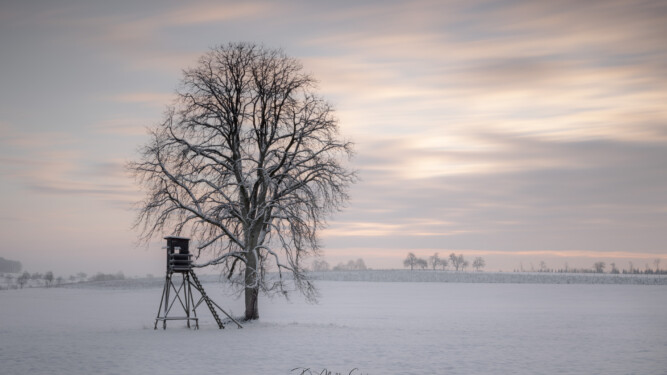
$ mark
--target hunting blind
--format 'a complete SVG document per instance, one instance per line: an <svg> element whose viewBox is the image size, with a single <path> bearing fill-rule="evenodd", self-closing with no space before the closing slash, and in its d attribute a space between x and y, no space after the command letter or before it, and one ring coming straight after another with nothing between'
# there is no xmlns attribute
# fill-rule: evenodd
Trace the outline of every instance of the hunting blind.
<svg viewBox="0 0 667 375"><path fill-rule="evenodd" d="M168 320L185 320L189 329L193 320L195 329L199 328L199 319L195 311L202 303L206 304L220 329L225 328L216 308L242 329L241 325L218 305L208 297L200 281L194 272L192 260L193 255L189 251L189 238L170 236L163 238L167 241L166 250L166 277L159 308L153 329L157 329L158 324L161 320L164 330ZM173 307L180 313L179 305L185 314L174 316ZM193 289L198 292L199 296L196 303Z"/></svg>

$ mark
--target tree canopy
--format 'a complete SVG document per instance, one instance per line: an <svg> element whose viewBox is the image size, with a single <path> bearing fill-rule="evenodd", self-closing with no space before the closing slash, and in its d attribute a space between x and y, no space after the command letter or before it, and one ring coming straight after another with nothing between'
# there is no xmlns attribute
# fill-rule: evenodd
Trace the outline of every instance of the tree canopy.
<svg viewBox="0 0 667 375"><path fill-rule="evenodd" d="M168 108L164 120L151 131L151 141L142 148L140 160L128 165L147 193L141 205L136 224L142 231L142 239L147 240L161 234L180 235L187 232L199 243L198 249L210 255L209 260L196 266L222 265L227 279L245 289L246 319L258 318L257 297L259 291L287 293L285 271L291 274L295 285L308 297L315 296L315 289L304 273L303 260L310 255L317 255L320 248L317 233L325 224L326 217L344 205L349 187L356 175L345 165L352 152L352 144L339 136L338 122L331 105L314 92L315 80L303 71L301 64L281 51L245 43L216 46L201 57L197 65L184 71L174 104ZM269 280L264 273L271 268L279 273L278 278Z"/></svg>

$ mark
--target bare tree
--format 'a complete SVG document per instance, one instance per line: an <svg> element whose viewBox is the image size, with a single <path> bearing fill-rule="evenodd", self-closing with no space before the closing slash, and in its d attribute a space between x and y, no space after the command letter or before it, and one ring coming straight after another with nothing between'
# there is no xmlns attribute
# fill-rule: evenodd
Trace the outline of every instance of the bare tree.
<svg viewBox="0 0 667 375"><path fill-rule="evenodd" d="M197 266L222 265L226 278L245 292L245 319L258 319L258 292L288 292L288 279L309 298L315 298L315 288L304 272L304 259L319 252L317 231L323 227L327 216L340 209L347 199L347 192L356 175L343 164L352 154L352 143L339 139L338 124L331 105L314 93L315 80L303 72L300 63L281 52L250 44L239 43L216 47L200 58L198 66L184 71L176 102L168 109L163 122L151 131L152 140L141 150L141 160L127 165L148 193L141 204L136 224L142 231L141 239L147 241L165 231L177 235L187 231L198 243L199 255L204 250L214 258ZM270 280L264 275L272 266L279 273L278 280ZM293 277L284 277L283 271L288 271Z"/></svg>
<svg viewBox="0 0 667 375"><path fill-rule="evenodd" d="M483 258L481 257L477 257L473 260L472 267L477 271L481 271L479 270L485 267L485 262Z"/></svg>
<svg viewBox="0 0 667 375"><path fill-rule="evenodd" d="M332 268L333 271L344 271L348 270L347 267L347 265L341 262L340 261L337 265Z"/></svg>
<svg viewBox="0 0 667 375"><path fill-rule="evenodd" d="M547 272L548 270L548 268L545 262L546 261L540 261L540 267L539 272Z"/></svg>
<svg viewBox="0 0 667 375"><path fill-rule="evenodd" d="M359 270L367 270L367 267L363 259L360 258L356 260L354 264L354 269Z"/></svg>
<svg viewBox="0 0 667 375"><path fill-rule="evenodd" d="M447 259L443 258L440 258L440 266L441 266L443 271L447 268L448 264L448 263Z"/></svg>
<svg viewBox="0 0 667 375"><path fill-rule="evenodd" d="M442 261L437 252L435 254L429 257L429 262L433 270L434 270L440 265Z"/></svg>
<svg viewBox="0 0 667 375"><path fill-rule="evenodd" d="M462 270L466 266L469 264L465 260L462 254L456 255L455 253L451 253L449 256L450 261L452 265L455 269L457 271Z"/></svg>
<svg viewBox="0 0 667 375"><path fill-rule="evenodd" d="M655 268L655 272L658 273L660 272L659 266L660 266L661 259L660 258L656 258L654 261Z"/></svg>
<svg viewBox="0 0 667 375"><path fill-rule="evenodd" d="M42 274L38 272L33 272L30 277L31 279L36 281L44 279Z"/></svg>
<svg viewBox="0 0 667 375"><path fill-rule="evenodd" d="M606 266L605 262L597 262L595 263L594 264L594 268L596 273L603 273L604 271L605 266Z"/></svg>
<svg viewBox="0 0 667 375"><path fill-rule="evenodd" d="M26 271L25 270L17 279L17 283L18 283L20 288L22 289L31 277L31 275Z"/></svg>
<svg viewBox="0 0 667 375"><path fill-rule="evenodd" d="M610 273L615 274L619 274L620 272L616 266L616 263L612 262L611 264L610 262L611 269Z"/></svg>
<svg viewBox="0 0 667 375"><path fill-rule="evenodd" d="M416 264L420 269L424 270L428 267L428 263L426 259L421 258L417 258L416 263Z"/></svg>
<svg viewBox="0 0 667 375"><path fill-rule="evenodd" d="M366 270L367 268L363 259L360 258L355 261L353 260L349 260L346 264L342 262L335 266L333 268L334 271L349 271L362 270Z"/></svg>
<svg viewBox="0 0 667 375"><path fill-rule="evenodd" d="M450 262L452 266L453 267L454 267L456 271L458 271L460 267L457 256L453 251L449 256Z"/></svg>
<svg viewBox="0 0 667 375"><path fill-rule="evenodd" d="M313 271L329 271L330 267L329 263L324 260L316 259L312 262L312 267Z"/></svg>
<svg viewBox="0 0 667 375"><path fill-rule="evenodd" d="M54 279L54 275L52 271L49 271L45 273L43 278L47 287L51 286L51 283L52 285Z"/></svg>
<svg viewBox="0 0 667 375"><path fill-rule="evenodd" d="M413 270L416 265L417 267L418 263L418 259L415 255L414 253L410 252L407 256L405 260L403 262L405 268L410 267L410 270Z"/></svg>

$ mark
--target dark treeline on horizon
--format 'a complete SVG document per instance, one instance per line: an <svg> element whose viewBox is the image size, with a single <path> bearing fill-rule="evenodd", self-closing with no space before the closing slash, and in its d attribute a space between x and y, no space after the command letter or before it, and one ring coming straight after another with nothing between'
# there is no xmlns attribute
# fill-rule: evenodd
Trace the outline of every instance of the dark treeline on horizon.
<svg viewBox="0 0 667 375"><path fill-rule="evenodd" d="M525 268L522 262L520 263L519 268L513 270L513 272L563 273L598 273L621 274L656 274L663 275L667 274L667 270L660 268L661 259L658 258L653 261L653 268L647 262L643 270L635 266L633 262L628 262L628 269L619 269L615 262L610 262L608 268L606 262L595 262L591 268L578 267L569 267L567 261L562 268L549 268L544 261L541 261L537 269L531 262L529 268Z"/></svg>
<svg viewBox="0 0 667 375"><path fill-rule="evenodd" d="M0 257L0 273L17 273L21 272L22 268L22 264L18 261L10 260Z"/></svg>
<svg viewBox="0 0 667 375"><path fill-rule="evenodd" d="M15 289L22 289L25 287L46 287L85 282L98 282L118 280L125 280L125 275L120 271L114 274L107 274L99 272L89 277L86 273L80 272L75 275L71 275L67 278L62 276L55 276L52 270L42 274L38 272L31 273L25 270L23 273L14 272L0 273L1 278L0 281L0 290Z"/></svg>

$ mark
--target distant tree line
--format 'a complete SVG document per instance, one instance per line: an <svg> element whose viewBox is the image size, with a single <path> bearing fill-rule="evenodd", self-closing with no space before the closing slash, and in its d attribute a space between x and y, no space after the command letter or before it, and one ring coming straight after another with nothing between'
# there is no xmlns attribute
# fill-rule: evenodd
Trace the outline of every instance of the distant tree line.
<svg viewBox="0 0 667 375"><path fill-rule="evenodd" d="M449 266L456 271L465 271L466 268L470 266L470 262L464 258L463 254L459 254L451 253L448 258L441 258L437 252L435 253L427 259L417 257L414 253L410 252L404 260L403 265L411 270L417 269L424 270L430 267L433 270L440 269L444 271ZM480 271L485 267L486 263L482 257L475 257L472 263L472 268L476 271Z"/></svg>
<svg viewBox="0 0 667 375"><path fill-rule="evenodd" d="M22 269L22 265L21 262L17 261L9 260L2 257L0 257L0 273L20 273Z"/></svg>
<svg viewBox="0 0 667 375"><path fill-rule="evenodd" d="M106 274L98 272L98 273L94 275L89 278L89 281L93 282L106 281L120 280L124 280L125 278L124 274L122 272L118 272L115 274Z"/></svg>
<svg viewBox="0 0 667 375"><path fill-rule="evenodd" d="M64 283L65 279L59 275L57 278L51 270L43 274L36 272L31 274L27 271L25 271L19 275L5 274L4 278L5 284L2 289L17 289L25 287L26 285L44 287L49 287L55 284L59 285Z"/></svg>
<svg viewBox="0 0 667 375"><path fill-rule="evenodd" d="M562 273L599 273L622 274L658 274L662 275L667 274L667 271L660 268L661 259L655 259L652 263L653 268L647 263L643 270L634 266L633 262L629 261L629 269L619 269L616 263L612 262L608 264L602 261L596 262L589 268L571 268L566 262L563 268L551 268L547 266L546 262L541 261L537 268L532 262L527 269L521 262L519 268L514 270L514 272L539 272ZM486 265L485 260L481 257L474 257L471 264L462 254L457 254L453 252L447 257L441 258L437 252L427 258L421 258L417 256L411 251L403 261L403 266L412 270L445 270L450 269L456 271L464 271L470 267L476 271L482 271ZM356 260L350 260L346 263L341 263L331 268L329 264L326 260L316 259L311 266L312 271L318 272L331 270L336 271L366 270L367 268L363 259L360 258Z"/></svg>
<svg viewBox="0 0 667 375"><path fill-rule="evenodd" d="M311 267L314 272L333 271L345 271L364 270L368 269L363 259L360 258L356 260L350 260L346 263L342 263L342 262L331 268L328 262L324 260L314 260Z"/></svg>
<svg viewBox="0 0 667 375"><path fill-rule="evenodd" d="M80 272L67 278L60 276L56 277L52 271L48 271L43 274L38 272L32 273L25 271L17 275L14 273L0 273L0 290L7 289L22 289L27 286L32 287L44 287L59 286L68 283L105 281L125 279L124 273L120 272L113 274L98 273L90 277L85 273Z"/></svg>
<svg viewBox="0 0 667 375"><path fill-rule="evenodd" d="M629 267L626 269L620 270L615 262L610 262L608 268L606 262L600 261L594 263L592 267L588 268L576 268L570 267L566 262L563 268L549 268L544 261L541 261L537 270L531 262L528 269L524 268L523 263L520 263L520 267L518 269L514 269L514 272L536 272L559 273L598 273L621 274L656 274L663 275L667 274L667 271L660 268L661 259L658 258L653 261L653 267L648 263L645 264L645 268L643 270L635 266L632 260L628 262Z"/></svg>

